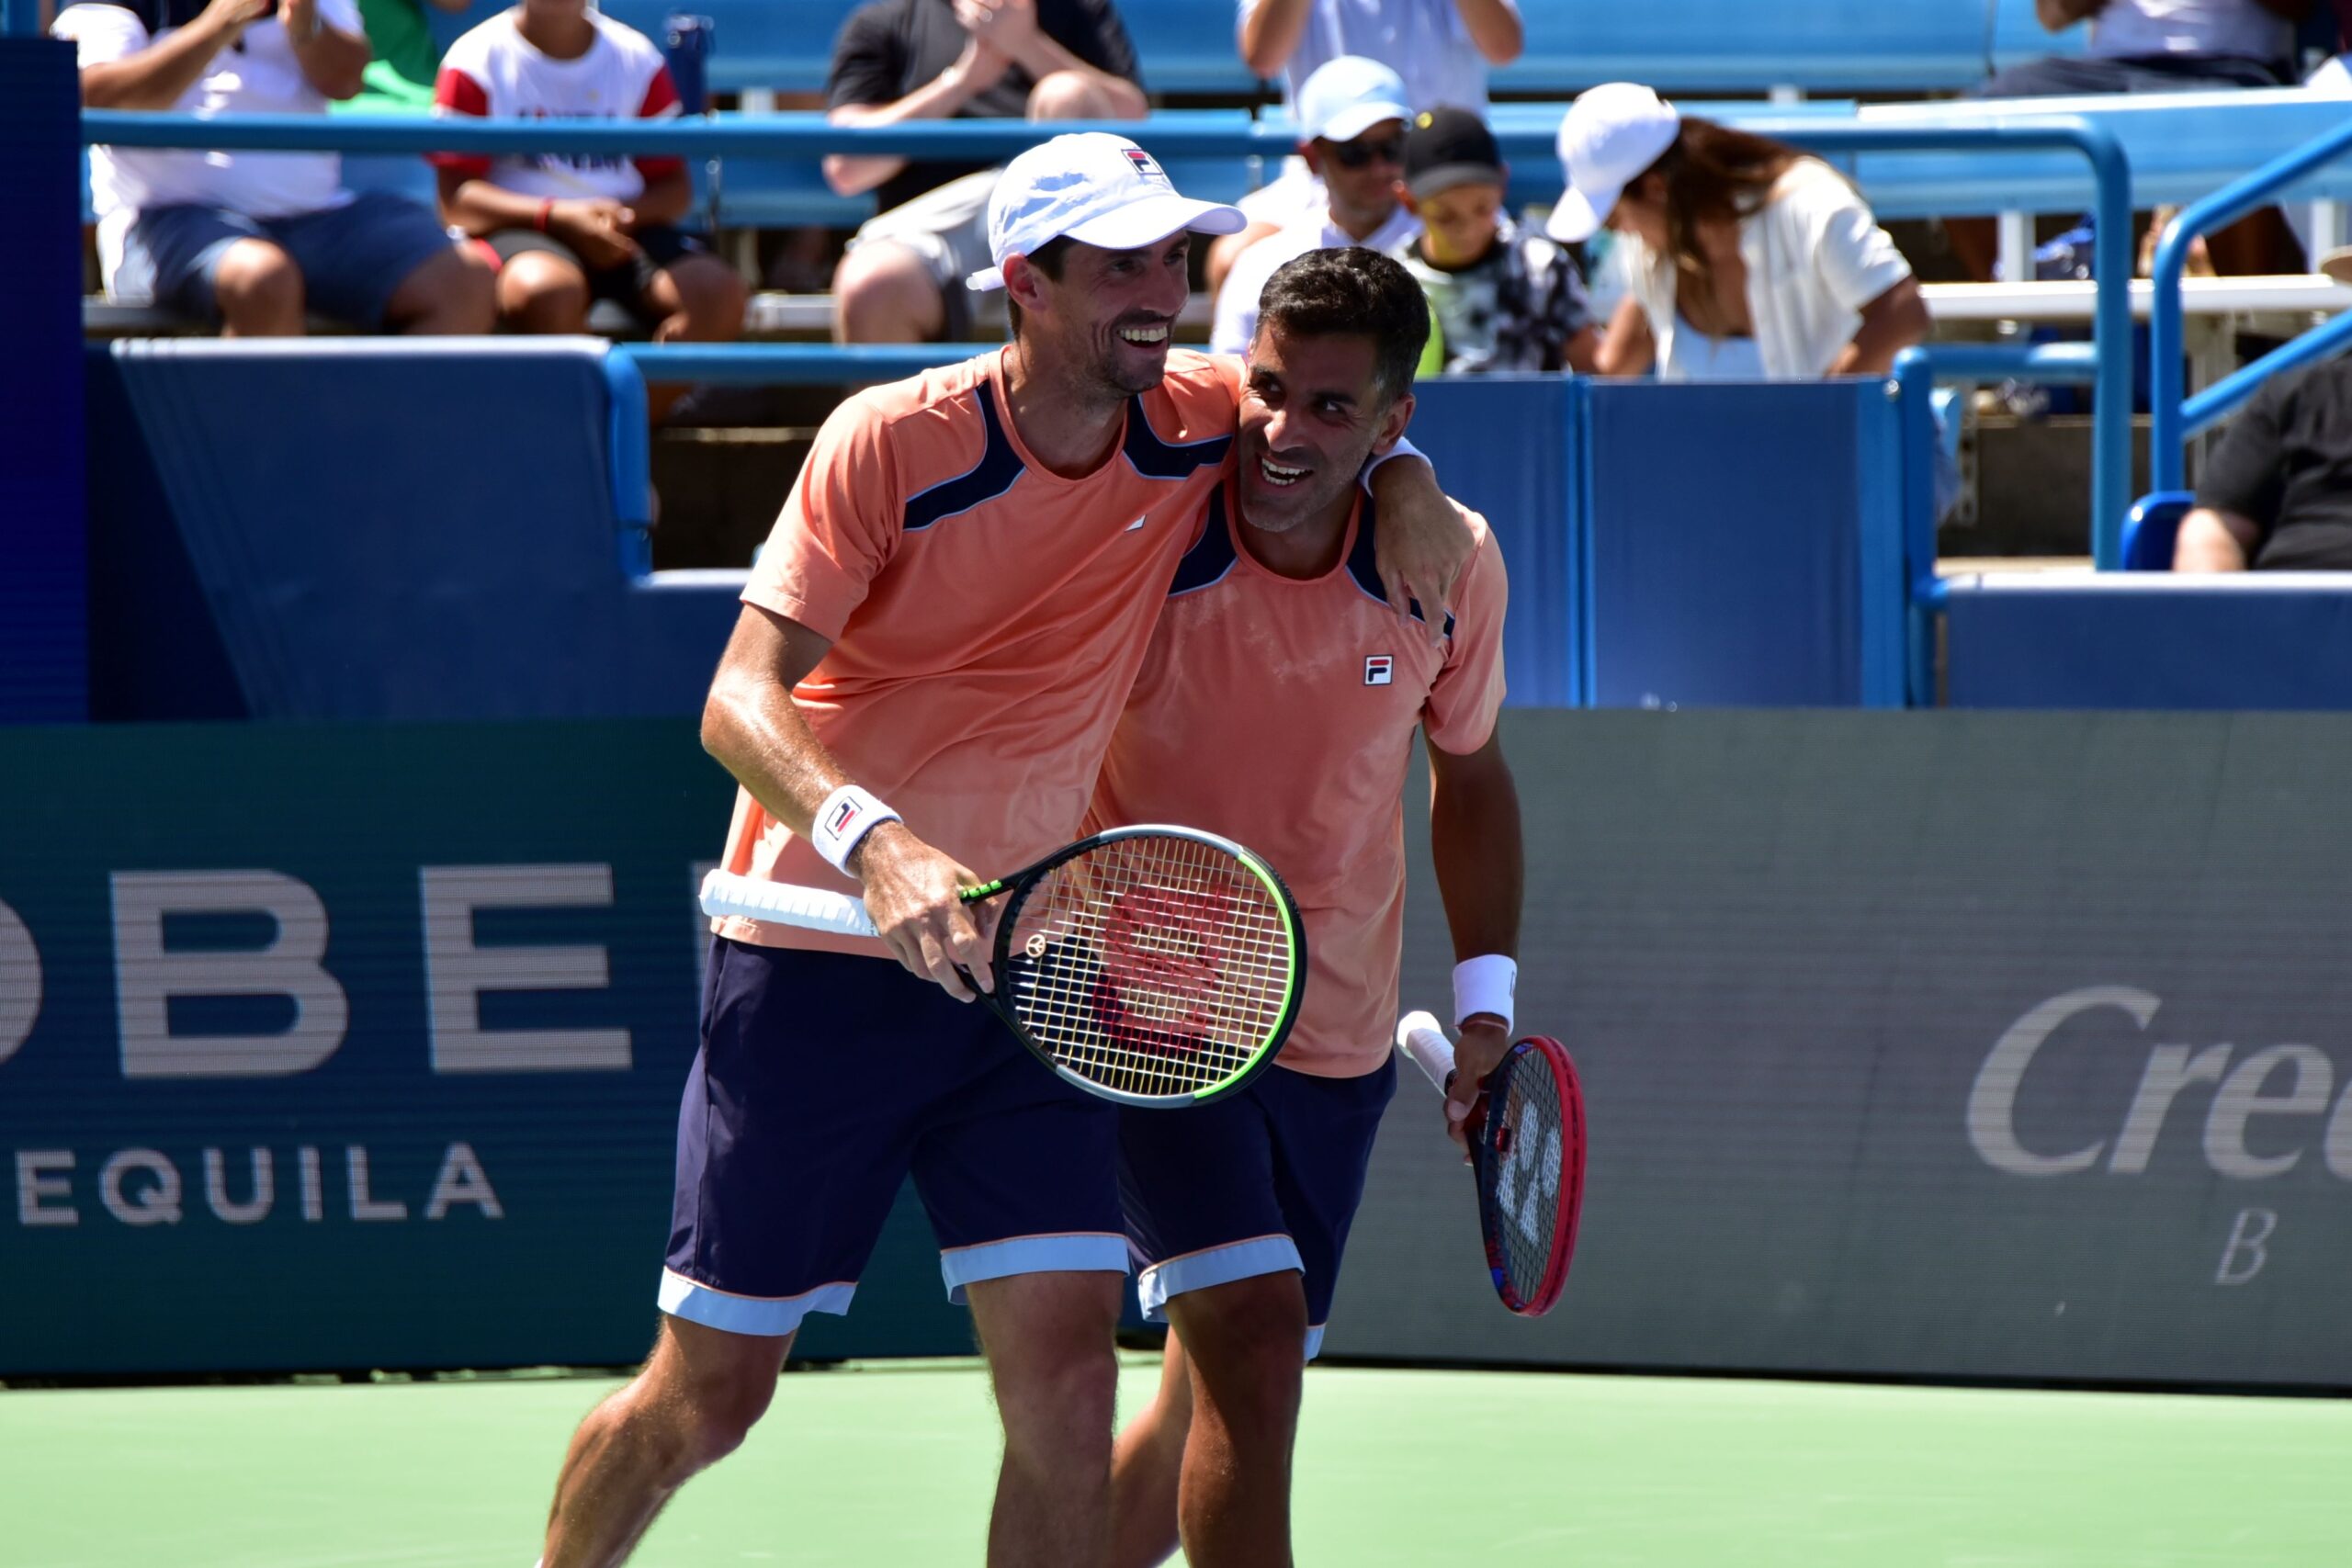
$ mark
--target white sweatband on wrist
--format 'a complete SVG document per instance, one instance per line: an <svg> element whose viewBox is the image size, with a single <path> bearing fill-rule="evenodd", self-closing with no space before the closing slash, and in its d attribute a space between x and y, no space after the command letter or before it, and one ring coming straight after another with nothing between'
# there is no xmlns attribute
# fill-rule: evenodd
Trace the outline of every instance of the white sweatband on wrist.
<svg viewBox="0 0 2352 1568"><path fill-rule="evenodd" d="M1425 463L1430 461L1425 454L1416 447L1401 434L1387 453L1373 457L1365 463L1360 477L1360 482L1365 493L1370 495L1373 476L1381 466L1390 460L1401 457L1418 457Z"/></svg>
<svg viewBox="0 0 2352 1568"><path fill-rule="evenodd" d="M1506 1035L1513 1025L1517 965L1513 958L1498 954L1485 954L1462 962L1453 969L1454 1016L1457 1029L1473 1015L1491 1015L1501 1019Z"/></svg>
<svg viewBox="0 0 2352 1568"><path fill-rule="evenodd" d="M841 786L829 795L816 813L809 840L819 854L838 870L849 874L846 860L865 835L883 822L900 820L899 814L861 788L853 784Z"/></svg>

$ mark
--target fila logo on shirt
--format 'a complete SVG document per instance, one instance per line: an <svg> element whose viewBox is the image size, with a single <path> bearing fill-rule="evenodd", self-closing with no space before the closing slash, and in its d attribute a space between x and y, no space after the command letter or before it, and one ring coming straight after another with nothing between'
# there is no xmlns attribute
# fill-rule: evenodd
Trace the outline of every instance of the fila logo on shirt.
<svg viewBox="0 0 2352 1568"><path fill-rule="evenodd" d="M1142 178L1155 182L1163 186L1170 186L1170 182L1161 167L1150 154L1139 148L1122 148L1123 154Z"/></svg>
<svg viewBox="0 0 2352 1568"><path fill-rule="evenodd" d="M1365 686L1385 686L1393 682L1393 656L1385 655L1366 656L1364 663L1363 682Z"/></svg>

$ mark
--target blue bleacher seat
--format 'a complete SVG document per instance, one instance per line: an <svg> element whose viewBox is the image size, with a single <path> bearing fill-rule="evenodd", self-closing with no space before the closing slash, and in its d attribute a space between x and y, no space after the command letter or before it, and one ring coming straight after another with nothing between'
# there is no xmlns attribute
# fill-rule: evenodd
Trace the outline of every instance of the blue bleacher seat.
<svg viewBox="0 0 2352 1568"><path fill-rule="evenodd" d="M1521 6L1527 39L1521 58L1492 73L1493 91L1516 95L1572 93L1604 80L1636 80L1670 92L1712 89L1753 91L1790 85L1809 91L1912 91L1959 88L1984 76L1989 20L1984 0L1794 0L1776 6L1747 0L1541 0Z"/></svg>
<svg viewBox="0 0 2352 1568"><path fill-rule="evenodd" d="M602 10L661 42L667 17L679 11L707 16L714 21L714 33L707 68L708 86L718 93L766 88L780 93L816 93L825 86L835 36L858 0L600 0Z"/></svg>
<svg viewBox="0 0 2352 1568"><path fill-rule="evenodd" d="M2166 571L2171 569L2179 525L2194 503L2194 494L2185 491L2159 491L2141 498L2128 513L2123 526L2122 551L2124 570L2131 571Z"/></svg>

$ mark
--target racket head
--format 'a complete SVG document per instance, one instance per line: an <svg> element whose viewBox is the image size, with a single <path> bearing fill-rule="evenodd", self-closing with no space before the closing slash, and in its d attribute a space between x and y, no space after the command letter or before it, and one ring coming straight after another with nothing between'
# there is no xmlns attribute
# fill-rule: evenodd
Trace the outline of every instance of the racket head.
<svg viewBox="0 0 2352 1568"><path fill-rule="evenodd" d="M1515 1043L1487 1079L1473 1143L1480 1224L1493 1283L1505 1307L1521 1315L1540 1316L1558 1302L1574 1248L1583 1190L1586 1126L1580 1087L1572 1060L1558 1040L1533 1035Z"/></svg>
<svg viewBox="0 0 2352 1568"><path fill-rule="evenodd" d="M1236 1092L1274 1059L1295 1022L1306 973L1306 950L1297 907L1278 874L1251 851L1219 836L1176 826L1138 824L1083 839L1012 879L995 935L996 1002L1021 1042L1069 1082L1125 1105L1166 1109L1204 1103Z"/></svg>

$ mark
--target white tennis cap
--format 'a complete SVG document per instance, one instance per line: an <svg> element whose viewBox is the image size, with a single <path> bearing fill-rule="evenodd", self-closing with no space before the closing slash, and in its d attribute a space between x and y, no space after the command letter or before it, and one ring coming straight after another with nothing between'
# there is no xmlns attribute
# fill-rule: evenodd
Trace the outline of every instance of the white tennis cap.
<svg viewBox="0 0 2352 1568"><path fill-rule="evenodd" d="M1156 160L1130 140L1101 131L1059 134L1019 154L1005 166L993 190L989 207L989 232L993 266L970 274L967 284L976 290L1003 286L1002 263L1012 254L1032 254L1062 236L1107 249L1130 250L1150 245L1183 229L1219 235L1240 231L1247 220L1238 208L1182 197Z"/></svg>
<svg viewBox="0 0 2352 1568"><path fill-rule="evenodd" d="M1405 84L1394 69L1368 58L1344 55L1329 60L1308 75L1297 91L1295 107L1303 141L1322 139L1340 143L1354 140L1374 126L1389 119L1405 120L1410 118Z"/></svg>
<svg viewBox="0 0 2352 1568"><path fill-rule="evenodd" d="M1679 114L1651 88L1632 83L1609 83L1591 88L1575 99L1560 128L1557 140L1558 156L1566 172L1566 188L1546 224L1552 238L1572 243L1589 238L1603 225L1627 185L1645 172L1674 143L1679 130Z"/></svg>

